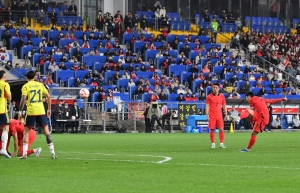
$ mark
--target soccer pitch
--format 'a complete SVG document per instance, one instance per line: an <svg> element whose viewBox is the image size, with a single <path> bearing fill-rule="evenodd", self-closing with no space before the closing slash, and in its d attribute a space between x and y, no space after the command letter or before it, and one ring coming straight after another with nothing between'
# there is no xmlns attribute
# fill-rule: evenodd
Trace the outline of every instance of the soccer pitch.
<svg viewBox="0 0 300 193"><path fill-rule="evenodd" d="M209 134L88 134L52 135L58 160L51 160L44 135L38 135L31 148L42 146L43 150L39 158L32 155L26 160L20 160L16 158L7 159L2 156L0 158L1 167L0 174L0 192L111 192L118 193L122 192L135 193L146 192L161 193L217 192L223 193L266 192L300 192L300 168L299 141L300 133L296 132L276 133L259 133L256 143L250 152L246 153L237 152L240 148L245 148L250 137L250 133L225 133L225 140L226 149L210 149ZM218 135L216 135L216 144L218 148Z"/></svg>

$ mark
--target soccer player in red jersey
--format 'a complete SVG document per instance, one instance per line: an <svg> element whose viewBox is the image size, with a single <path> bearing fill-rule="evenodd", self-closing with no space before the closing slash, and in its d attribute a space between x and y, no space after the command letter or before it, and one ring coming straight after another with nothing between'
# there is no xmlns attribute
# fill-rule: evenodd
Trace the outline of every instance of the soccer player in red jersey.
<svg viewBox="0 0 300 193"><path fill-rule="evenodd" d="M18 115L17 115L14 117L15 118L10 120L9 129L7 146L6 146L8 151L8 149L11 137L15 138L14 139L14 151L11 156L22 156L23 152L23 146L22 148L24 133L24 119L18 120ZM29 136L29 145L28 143L29 148L30 148L31 144L35 141L36 137L36 134L34 130L31 130ZM28 155L35 153L38 158L42 150L40 147L35 149L30 149L27 152L27 156ZM1 148L1 143L0 146Z"/></svg>
<svg viewBox="0 0 300 193"><path fill-rule="evenodd" d="M286 101L287 99L286 98L282 98L270 100L271 99L266 99L256 96L254 96L253 92L248 92L246 95L246 100L248 101L251 108L246 109L240 116L241 117L231 117L237 122L241 121L239 120L245 118L246 118L250 115L252 119L254 126L253 124L253 129L250 140L247 147L239 151L242 152L249 152L252 147L255 143L257 134L263 132L264 129L267 124L268 126L269 120L269 113L267 105L267 103L273 104L282 101Z"/></svg>
<svg viewBox="0 0 300 193"><path fill-rule="evenodd" d="M219 91L220 88L219 83L214 83L212 89L212 93L207 96L206 101L206 111L207 119L209 123L208 127L210 130L210 139L212 144L211 148L215 148L215 144L214 139L215 139L214 135L216 127L219 130L220 148L226 148L224 145L224 123L222 113L222 107L225 113L225 120L227 120L227 112L226 103L224 95L220 94Z"/></svg>

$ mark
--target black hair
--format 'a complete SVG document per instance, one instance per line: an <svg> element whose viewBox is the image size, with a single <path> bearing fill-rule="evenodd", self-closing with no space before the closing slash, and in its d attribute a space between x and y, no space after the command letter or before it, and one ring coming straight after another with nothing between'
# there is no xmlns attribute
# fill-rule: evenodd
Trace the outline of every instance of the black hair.
<svg viewBox="0 0 300 193"><path fill-rule="evenodd" d="M15 114L13 118L13 119L18 120L19 118L18 114Z"/></svg>
<svg viewBox="0 0 300 193"><path fill-rule="evenodd" d="M220 87L220 83L217 82L213 84L213 86L217 86Z"/></svg>
<svg viewBox="0 0 300 193"><path fill-rule="evenodd" d="M31 70L26 73L26 77L30 80L34 79L35 75L35 72Z"/></svg>
<svg viewBox="0 0 300 193"><path fill-rule="evenodd" d="M176 111L174 110L171 112L176 114Z"/></svg>
<svg viewBox="0 0 300 193"><path fill-rule="evenodd" d="M1 70L0 73L0 78L1 80L6 72L3 70Z"/></svg>
<svg viewBox="0 0 300 193"><path fill-rule="evenodd" d="M246 96L254 97L254 96L253 92L249 91L250 92L247 92L245 96L248 97Z"/></svg>

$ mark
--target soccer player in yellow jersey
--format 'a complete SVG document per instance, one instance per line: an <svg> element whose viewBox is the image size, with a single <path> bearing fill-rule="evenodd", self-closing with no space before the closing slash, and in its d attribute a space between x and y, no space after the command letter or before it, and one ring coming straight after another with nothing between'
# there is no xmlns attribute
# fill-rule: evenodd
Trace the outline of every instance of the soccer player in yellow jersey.
<svg viewBox="0 0 300 193"><path fill-rule="evenodd" d="M7 152L6 148L8 139L9 125L9 119L7 109L7 101L11 101L11 96L10 85L6 82L6 75L5 71L1 70L0 73L0 127L3 131L1 137L2 145L2 149L0 150L0 154L1 154L7 158L10 158L10 156Z"/></svg>
<svg viewBox="0 0 300 193"><path fill-rule="evenodd" d="M22 96L20 105L19 118L21 118L21 113L25 104L27 99L27 114L25 118L25 131L23 143L23 155L19 159L27 159L28 141L30 130L34 128L35 124L37 123L43 128L43 132L46 137L46 139L51 155L51 159L57 159L57 156L55 154L54 147L50 133L48 127L47 117L50 118L51 114L51 97L46 88L42 83L34 81L35 75L35 71L27 71L26 77L28 81L22 88ZM46 96L48 104L47 116L46 116L44 107L42 99L43 96Z"/></svg>

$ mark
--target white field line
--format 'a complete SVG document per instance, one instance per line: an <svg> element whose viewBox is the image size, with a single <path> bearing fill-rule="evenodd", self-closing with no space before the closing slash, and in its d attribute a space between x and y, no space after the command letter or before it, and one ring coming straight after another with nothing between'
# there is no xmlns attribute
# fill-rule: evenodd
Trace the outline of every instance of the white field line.
<svg viewBox="0 0 300 193"><path fill-rule="evenodd" d="M164 159L156 162L140 161L136 161L137 162L141 162L152 163L161 164L169 161L172 160L172 157L164 156L147 155L130 154L113 154L101 153L97 153L81 152L59 152L64 154L68 153L75 154L88 154L95 155L112 156L121 156L119 155L134 157L151 157L156 158L160 158ZM129 162L132 161L134 162L135 160L125 160Z"/></svg>
<svg viewBox="0 0 300 193"><path fill-rule="evenodd" d="M101 158L75 158L59 157L59 159L66 160L75 160L96 161L103 161L124 162L134 162L138 163L163 164L161 163L173 165L190 166L199 166L220 167L227 167L244 168L248 168L269 169L290 170L300 170L300 168L294 167L290 167L270 166L255 166L239 165L219 164L215 164L195 163L173 163L175 162L169 163L165 163L172 160L172 157L165 156L145 155L124 154L111 154L99 153L79 152L58 152L64 154L68 153L73 154L89 154L94 155L115 156L119 155L118 156L122 155L126 156L145 157L164 158L165 159L160 161L154 162L154 161L124 160L117 160Z"/></svg>

